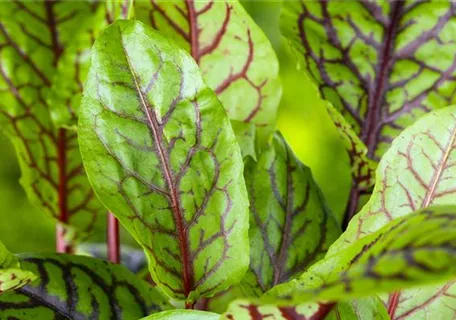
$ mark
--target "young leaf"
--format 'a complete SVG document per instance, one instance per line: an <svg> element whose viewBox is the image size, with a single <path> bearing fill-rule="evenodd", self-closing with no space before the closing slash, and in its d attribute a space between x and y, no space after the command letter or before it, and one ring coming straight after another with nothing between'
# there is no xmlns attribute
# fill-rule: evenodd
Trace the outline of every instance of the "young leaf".
<svg viewBox="0 0 456 320"><path fill-rule="evenodd" d="M2 242L0 242L0 295L7 291L17 289L36 279L35 274L29 271L21 269L20 263L16 257L6 249Z"/></svg>
<svg viewBox="0 0 456 320"><path fill-rule="evenodd" d="M284 299L289 303L300 303L310 301L336 301L342 299L355 298L382 293L392 292L399 289L414 287L421 285L434 284L453 278L456 271L456 206L436 206L424 209L392 221L378 231L359 240L347 248L339 251L335 254L327 257L314 265L297 280L275 287L268 293L268 297L278 297Z"/></svg>
<svg viewBox="0 0 456 320"><path fill-rule="evenodd" d="M381 2L359 1L342 2L336 1L302 1L285 1L281 21L283 34L289 39L299 58L300 63L315 81L324 98L332 102L354 128L368 148L368 156L373 159L381 157L395 136L419 117L428 111L443 107L455 101L454 89L456 70L456 60L453 39L453 31L456 27L456 18L455 4L451 2L434 1L424 2L405 1Z"/></svg>
<svg viewBox="0 0 456 320"><path fill-rule="evenodd" d="M256 250L251 250L250 271L243 280L243 286L253 294L259 296L276 285L290 280L300 275L313 263L323 257L326 251L332 243L340 234L339 225L326 205L322 195L311 174L310 169L304 166L296 157L281 135L275 134L271 146L261 154L257 163L253 161L247 161L245 174L250 200L250 246Z"/></svg>
<svg viewBox="0 0 456 320"><path fill-rule="evenodd" d="M220 315L218 314L203 311L191 310L170 310L154 314L140 320L216 320L220 319Z"/></svg>
<svg viewBox="0 0 456 320"><path fill-rule="evenodd" d="M112 23L118 19L128 19L134 17L134 0L106 0L106 15L108 23Z"/></svg>
<svg viewBox="0 0 456 320"><path fill-rule="evenodd" d="M0 3L0 124L2 128L12 140L18 155L22 173L21 182L32 202L62 223L77 227L80 236L93 231L101 205L95 198L92 190L88 183L82 166L75 133L59 129L52 123L50 115L51 106L47 100L52 83L52 78L60 59L68 44L85 25L97 4L81 1L73 2L57 2L51 1L29 2L10 1Z"/></svg>
<svg viewBox="0 0 456 320"><path fill-rule="evenodd" d="M355 216L346 231L330 248L328 255L337 254L340 250L358 239L379 229L390 221L431 204L454 204L454 194L456 190L456 137L456 107L449 107L431 113L418 121L402 133L393 143L389 151L385 154L380 163L377 172L377 182L371 198L361 212ZM429 298L434 303L441 299L448 299L444 293L451 293L451 285L432 289L420 290L421 296ZM411 296L413 289L408 292L386 298L390 305L396 305L391 309L400 308L401 301L410 304L410 300L400 298ZM407 314L407 310L418 309L411 305L402 313ZM427 306L430 302L423 305Z"/></svg>
<svg viewBox="0 0 456 320"><path fill-rule="evenodd" d="M151 313L171 308L158 291L147 283L139 279L124 267L88 257L69 255L39 255L35 256L20 256L21 263L24 269L32 271L40 277L31 283L13 292L9 292L0 296L0 319L6 319L100 319L128 319L135 320Z"/></svg>
<svg viewBox="0 0 456 320"><path fill-rule="evenodd" d="M192 303L200 296L210 296L239 281L248 267L249 254L248 237L248 199L244 182L242 157L224 110L214 93L204 84L197 66L187 53L160 34L138 21L118 21L108 28L95 42L91 67L81 110L80 127L80 143L85 166L94 189L107 207L114 213L144 248L149 259L153 279L168 294L179 299L186 298L188 303Z"/></svg>
<svg viewBox="0 0 456 320"><path fill-rule="evenodd" d="M207 83L216 93L227 111L230 119L253 123L262 129L260 135L271 133L275 125L278 105L281 97L281 85L279 79L279 69L277 57L268 39L237 0L222 1L206 0L201 1L187 0L162 1L153 0L135 2L138 19L151 25L162 33L176 41L191 54L200 67Z"/></svg>

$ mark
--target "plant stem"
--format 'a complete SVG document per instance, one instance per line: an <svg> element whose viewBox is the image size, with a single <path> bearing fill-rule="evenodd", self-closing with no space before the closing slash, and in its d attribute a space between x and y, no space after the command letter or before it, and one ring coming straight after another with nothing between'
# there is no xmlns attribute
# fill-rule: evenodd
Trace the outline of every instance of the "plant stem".
<svg viewBox="0 0 456 320"><path fill-rule="evenodd" d="M113 263L120 264L120 246L119 227L119 223L115 216L110 212L108 212L107 231L108 253L108 260Z"/></svg>
<svg viewBox="0 0 456 320"><path fill-rule="evenodd" d="M59 129L57 139L57 153L58 175L58 189L59 221L56 227L56 251L59 253L73 253L73 249L71 244L66 243L65 238L66 231L65 224L67 224L69 219L69 213L67 207L67 193L66 156L66 134L65 129Z"/></svg>
<svg viewBox="0 0 456 320"><path fill-rule="evenodd" d="M185 309L194 309L195 305L196 302L192 303L190 303L186 301L185 304Z"/></svg>

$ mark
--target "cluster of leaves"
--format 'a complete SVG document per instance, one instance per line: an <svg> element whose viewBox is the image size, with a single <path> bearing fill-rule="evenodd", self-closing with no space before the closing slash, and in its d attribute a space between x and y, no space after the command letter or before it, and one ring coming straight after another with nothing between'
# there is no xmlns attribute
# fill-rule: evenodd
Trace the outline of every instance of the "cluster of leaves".
<svg viewBox="0 0 456 320"><path fill-rule="evenodd" d="M456 53L452 36L456 21L456 6L450 2L287 1L283 4L282 31L294 49L300 65L318 87L351 159L353 183L345 221L357 212L365 194L371 197L346 228L342 228L328 207L309 169L299 161L281 134L274 129L281 92L277 58L265 35L236 0L119 1L0 2L0 124L15 145L23 174L22 183L31 201L60 222L59 236L66 238L62 251L67 252L93 232L107 210L113 213L143 248L154 287L123 267L89 257L69 255L13 255L0 244L0 318L17 319L280 319L408 319L451 318L455 316L456 230L456 107L447 107L455 97Z"/></svg>

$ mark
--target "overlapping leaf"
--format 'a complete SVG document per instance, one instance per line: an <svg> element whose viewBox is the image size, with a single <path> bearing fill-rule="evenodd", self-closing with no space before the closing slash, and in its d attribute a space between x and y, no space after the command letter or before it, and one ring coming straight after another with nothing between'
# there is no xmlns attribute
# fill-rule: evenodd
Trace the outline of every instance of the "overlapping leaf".
<svg viewBox="0 0 456 320"><path fill-rule="evenodd" d="M210 296L239 281L248 267L248 199L243 177L242 156L224 110L213 92L204 84L197 66L187 53L158 33L140 22L118 21L104 32L96 41L93 51L93 58L82 106L79 131L81 149L90 180L100 198L142 245L148 255L153 280L169 294L192 303L200 296Z"/></svg>
<svg viewBox="0 0 456 320"><path fill-rule="evenodd" d="M11 290L19 288L25 285L36 278L35 274L29 271L22 269L18 260L15 256L6 249L4 245L0 241L0 295L5 292Z"/></svg>
<svg viewBox="0 0 456 320"><path fill-rule="evenodd" d="M267 295L284 299L289 303L299 303L318 300L329 301L361 297L429 284L435 284L453 278L456 271L456 206L435 206L418 211L392 221L378 231L363 238L347 248L327 257L314 265L297 280L273 288Z"/></svg>
<svg viewBox="0 0 456 320"><path fill-rule="evenodd" d="M79 32L84 33L98 4L83 1L71 2L39 1L35 2L9 1L0 3L0 125L12 140L17 152L22 172L21 182L32 202L60 221L76 227L84 234L93 230L101 206L95 198L86 178L82 165L76 139L76 134L56 127L51 120L50 111L52 107L48 100L54 74L65 49ZM67 96L69 105L73 103L72 96Z"/></svg>
<svg viewBox="0 0 456 320"><path fill-rule="evenodd" d="M18 319L22 320L37 319L127 319L135 320L155 312L168 309L171 307L156 289L136 277L123 266L110 264L104 261L82 256L58 255L45 255L41 256L20 256L22 267L35 273L40 277L31 283L13 292L8 292L0 296L0 319Z"/></svg>
<svg viewBox="0 0 456 320"><path fill-rule="evenodd" d="M338 303L333 307L331 311L325 319L328 320L362 320L366 319L379 320L390 320L390 318L384 304L378 297L374 296L375 297L369 297L356 300L346 301L342 301Z"/></svg>
<svg viewBox="0 0 456 320"><path fill-rule="evenodd" d="M350 224L347 230L342 236L330 249L329 254L335 254L342 248L367 234L374 232L390 221L431 204L455 204L454 195L456 191L456 107L450 107L431 113L418 121L395 140L390 149L381 160L377 173L377 182L371 199L363 209ZM448 300L456 289L451 285L436 288L419 289L420 295L423 299L424 306L439 302L440 299ZM409 305L405 311L399 313L407 314L411 309L416 309L411 315L420 310L407 298L413 294L407 291L395 297L385 299L391 304L395 304L397 308L401 308L401 301Z"/></svg>
<svg viewBox="0 0 456 320"><path fill-rule="evenodd" d="M250 200L250 246L256 249L251 251L250 270L244 279L242 284L255 295L259 296L276 285L297 277L313 263L323 257L330 245L338 238L340 232L337 222L328 208L318 187L313 179L309 168L305 167L296 157L281 135L275 134L271 146L260 155L258 162L250 161L246 165L245 174Z"/></svg>
<svg viewBox="0 0 456 320"><path fill-rule="evenodd" d="M135 2L136 17L140 20L151 25L162 33L170 37L190 52L192 56L199 65L205 80L216 93L226 109L231 119L247 122L251 122L264 129L260 135L271 133L276 121L277 108L281 97L281 86L278 77L278 61L272 47L267 38L246 12L238 0L222 1L206 0L202 1L186 0L163 1L157 0Z"/></svg>

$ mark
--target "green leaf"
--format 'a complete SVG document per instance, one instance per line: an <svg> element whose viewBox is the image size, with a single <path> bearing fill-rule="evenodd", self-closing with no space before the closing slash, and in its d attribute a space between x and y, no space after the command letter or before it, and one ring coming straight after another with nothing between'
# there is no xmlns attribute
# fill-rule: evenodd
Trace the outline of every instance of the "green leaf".
<svg viewBox="0 0 456 320"><path fill-rule="evenodd" d="M77 38L79 31L83 30L97 5L93 3L78 1L53 2L49 1L29 2L8 1L0 3L0 50L1 59L0 70L0 125L14 143L22 173L21 183L25 189L30 200L41 209L62 223L76 227L79 232L76 237L83 238L95 228L102 206L95 197L84 173L76 139L76 134L56 127L51 120L50 112L52 108L48 100L56 68L63 53L73 38Z"/></svg>
<svg viewBox="0 0 456 320"><path fill-rule="evenodd" d="M383 155L394 137L428 111L447 106L455 101L454 86L455 88L456 63L453 31L456 27L456 13L451 2L445 1L418 2L414 1L373 2L369 1L285 1L281 21L282 32L289 40L299 60L300 64L316 82L323 97L333 103L353 127L367 147L369 159L377 159Z"/></svg>
<svg viewBox="0 0 456 320"><path fill-rule="evenodd" d="M270 297L277 297L294 304L311 301L334 301L396 291L396 290L430 284L437 284L453 278L456 271L456 206L436 206L424 209L392 221L376 232L362 238L347 248L327 257L314 265L297 280L275 287L266 294Z"/></svg>
<svg viewBox="0 0 456 320"><path fill-rule="evenodd" d="M256 126L252 123L247 123L235 120L231 120L231 125L236 136L242 154L244 158L249 156L256 161L257 157L257 148L256 144L257 138L256 140L257 133Z"/></svg>
<svg viewBox="0 0 456 320"><path fill-rule="evenodd" d="M7 291L17 289L36 279L35 274L29 271L21 269L20 263L16 257L6 249L2 242L0 242L0 295Z"/></svg>
<svg viewBox="0 0 456 320"><path fill-rule="evenodd" d="M261 140L265 140L273 130L276 120L278 106L282 92L279 76L279 69L278 60L270 43L262 31L251 18L240 3L236 0L215 1L211 0L195 1L175 0L171 1L137 1L135 5L138 19L152 26L168 37L173 39L190 53L200 67L208 86L214 90L227 111L230 119L254 123L259 127Z"/></svg>
<svg viewBox="0 0 456 320"><path fill-rule="evenodd" d="M340 235L338 224L332 213L326 205L322 193L313 179L310 169L300 162L280 134L275 134L271 146L260 155L258 162L248 161L245 170L245 178L248 188L250 200L250 246L256 250L251 250L250 270L242 282L243 286L254 295L259 296L278 284L286 282L300 275L311 265L323 257L329 247Z"/></svg>
<svg viewBox="0 0 456 320"><path fill-rule="evenodd" d="M152 315L140 320L216 320L220 319L220 315L218 314L203 311L191 310L171 310L169 311L165 311L158 313Z"/></svg>
<svg viewBox="0 0 456 320"><path fill-rule="evenodd" d="M135 320L151 313L167 309L171 307L156 289L138 278L124 267L88 257L69 255L39 255L29 256L20 256L22 267L37 274L39 278L28 285L14 291L6 293L0 296L0 319L7 319L98 319L128 319Z"/></svg>
<svg viewBox="0 0 456 320"><path fill-rule="evenodd" d="M355 300L347 301L342 301L336 304L325 320L362 320L366 319L379 320L390 320L390 318L384 304L378 297L374 296Z"/></svg>
<svg viewBox="0 0 456 320"><path fill-rule="evenodd" d="M134 0L106 0L106 7L107 19L110 24L118 19L125 19L134 18Z"/></svg>
<svg viewBox="0 0 456 320"><path fill-rule="evenodd" d="M193 303L199 296L210 296L240 281L248 266L249 255L248 234L248 200L243 175L242 157L233 132L224 110L214 93L204 84L197 66L189 55L162 35L138 21L118 21L106 30L95 42L91 67L82 106L79 131L81 149L90 180L99 197L144 248L149 259L153 280L169 295Z"/></svg>
<svg viewBox="0 0 456 320"><path fill-rule="evenodd" d="M402 133L393 143L390 149L383 157L377 170L377 181L371 198L364 208L354 218L343 235L330 249L328 255L335 254L343 248L360 238L377 230L392 220L405 215L417 209L426 207L431 204L455 204L454 198L456 175L456 144L455 140L456 134L456 107L452 106L431 113L418 121ZM427 297L435 304L441 299L447 299L456 288L449 286L441 286L416 291L412 289L402 293L403 297L416 296L413 292L420 292L420 296ZM385 299L386 303L390 302L396 305L396 308L401 309L401 301L410 305L410 300L390 297ZM413 310L413 306L405 306L405 310ZM416 314L412 311L411 317ZM429 306L430 302L423 305Z"/></svg>

